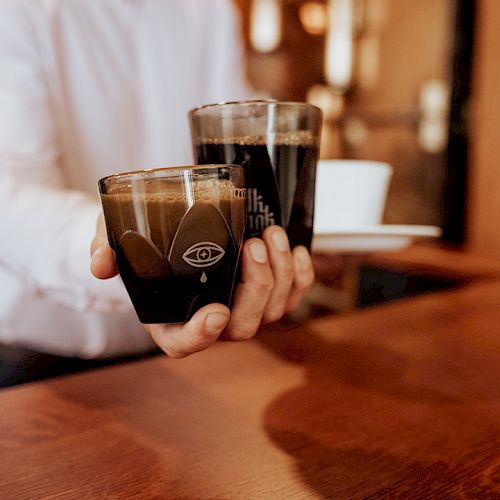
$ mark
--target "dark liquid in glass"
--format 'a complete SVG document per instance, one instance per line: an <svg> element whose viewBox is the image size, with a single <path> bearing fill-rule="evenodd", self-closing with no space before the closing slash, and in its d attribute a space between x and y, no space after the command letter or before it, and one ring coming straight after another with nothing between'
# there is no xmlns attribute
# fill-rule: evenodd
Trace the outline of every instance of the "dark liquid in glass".
<svg viewBox="0 0 500 500"><path fill-rule="evenodd" d="M195 147L196 162L200 164L207 163L230 163L242 165L245 169L247 192L247 223L245 237L260 236L263 229L272 224L278 224L286 229L292 248L298 245L303 245L310 249L313 230L315 178L317 155L317 147L312 144L276 143L272 144L252 143L251 138L238 138L225 142L221 140L202 140Z"/></svg>
<svg viewBox="0 0 500 500"><path fill-rule="evenodd" d="M201 306L215 302L230 305L235 283L240 244L244 228L245 199L236 198L216 202L196 201L189 207L186 201L167 194L144 194L138 197L123 193L101 195L110 244L115 251L118 268L141 323L169 323L186 322Z"/></svg>

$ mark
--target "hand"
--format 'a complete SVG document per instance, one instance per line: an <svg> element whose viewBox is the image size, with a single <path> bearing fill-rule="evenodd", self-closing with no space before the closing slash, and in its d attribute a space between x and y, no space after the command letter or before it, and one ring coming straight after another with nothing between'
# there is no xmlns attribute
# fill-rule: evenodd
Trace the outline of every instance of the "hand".
<svg viewBox="0 0 500 500"><path fill-rule="evenodd" d="M232 310L221 304L210 304L197 311L189 321L182 325L158 324L144 325L160 348L170 357L180 358L207 348L220 337L235 340L249 339L254 336L261 324L277 321L287 312L294 310L300 303L304 295L314 282L315 276L311 258L306 248L300 245L291 251L285 230L278 226L270 226L264 231L262 239L252 238L245 242L242 251L242 281L237 287ZM117 275L114 253L108 243L104 221L102 215L98 219L95 237L91 245L91 271L97 278L106 279Z"/></svg>

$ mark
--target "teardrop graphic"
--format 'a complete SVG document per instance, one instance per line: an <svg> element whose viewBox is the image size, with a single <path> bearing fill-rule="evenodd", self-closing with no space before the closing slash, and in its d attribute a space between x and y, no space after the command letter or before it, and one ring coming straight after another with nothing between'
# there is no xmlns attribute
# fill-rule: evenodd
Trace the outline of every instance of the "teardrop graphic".
<svg viewBox="0 0 500 500"><path fill-rule="evenodd" d="M203 202L196 202L186 213L180 222L168 253L168 258L179 295L184 294L192 299L192 303L189 309L190 314L203 305L215 302L229 305L238 258L238 249L228 223L220 209L209 203ZM223 206L224 210L232 217L232 211ZM239 200L243 209L243 200ZM244 210L238 214L243 216Z"/></svg>

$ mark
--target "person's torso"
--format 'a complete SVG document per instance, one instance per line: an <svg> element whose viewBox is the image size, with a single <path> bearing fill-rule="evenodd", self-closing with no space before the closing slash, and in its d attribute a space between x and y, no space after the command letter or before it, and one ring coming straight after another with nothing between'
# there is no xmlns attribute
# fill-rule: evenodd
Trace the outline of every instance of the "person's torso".
<svg viewBox="0 0 500 500"><path fill-rule="evenodd" d="M212 50L219 50L212 42L210 11L206 2L194 0L110 0L99 2L59 0L44 12L48 19L40 33L42 57L46 58L47 78L55 114L58 118L62 152L61 163L67 186L95 193L97 179L108 174L132 170L190 163L192 159L187 114L191 108L218 98L209 65Z"/></svg>
<svg viewBox="0 0 500 500"><path fill-rule="evenodd" d="M117 172L190 163L192 159L187 113L192 108L207 102L242 97L240 81L226 82L221 71L212 71L216 63L235 47L224 47L218 29L215 25L213 6L225 7L225 0L23 0L17 0L18 14L30 22L19 24L33 29L53 114L57 127L57 165L41 165L37 182L55 187L83 190L97 197L98 178ZM55 347L62 353L73 354L73 346L84 344L83 338L93 339L95 345L86 351L100 352L104 343L115 345L110 351L118 353L125 352L151 348L151 342L131 311L108 314L67 309L47 299L22 278L0 267L0 289L0 326L4 340L15 342L28 331L30 338L40 338L34 347L49 351ZM53 346L53 340L44 338L45 331L57 328L68 344ZM19 32L20 37L28 34Z"/></svg>

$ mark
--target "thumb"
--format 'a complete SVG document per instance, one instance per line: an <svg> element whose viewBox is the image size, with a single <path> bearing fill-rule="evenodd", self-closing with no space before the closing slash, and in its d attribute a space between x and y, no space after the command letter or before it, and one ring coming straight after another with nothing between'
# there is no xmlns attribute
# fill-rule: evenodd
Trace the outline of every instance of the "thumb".
<svg viewBox="0 0 500 500"><path fill-rule="evenodd" d="M101 212L97 220L95 236L91 244L91 261L90 268L93 275L100 279L106 279L115 276L118 272L116 265L114 252L109 245L104 219Z"/></svg>
<svg viewBox="0 0 500 500"><path fill-rule="evenodd" d="M144 325L160 348L170 357L177 358L181 358L193 353L206 349L217 340L229 321L230 313L228 308L222 304L212 303L202 308L194 314L192 318L187 323L181 324L154 324Z"/></svg>

